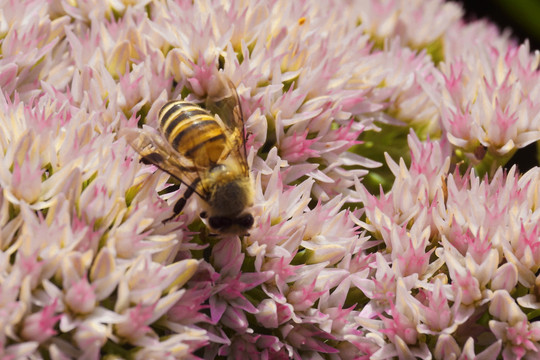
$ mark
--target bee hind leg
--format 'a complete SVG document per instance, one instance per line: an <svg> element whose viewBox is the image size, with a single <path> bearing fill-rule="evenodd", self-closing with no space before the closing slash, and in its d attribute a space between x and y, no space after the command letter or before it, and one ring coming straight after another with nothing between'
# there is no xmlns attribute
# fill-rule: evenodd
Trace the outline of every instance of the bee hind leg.
<svg viewBox="0 0 540 360"><path fill-rule="evenodd" d="M179 214L183 209L187 202L188 198L195 192L194 188L190 186L187 189L184 193L182 197L175 203L173 210L173 215L163 221L163 223L165 223L169 221Z"/></svg>

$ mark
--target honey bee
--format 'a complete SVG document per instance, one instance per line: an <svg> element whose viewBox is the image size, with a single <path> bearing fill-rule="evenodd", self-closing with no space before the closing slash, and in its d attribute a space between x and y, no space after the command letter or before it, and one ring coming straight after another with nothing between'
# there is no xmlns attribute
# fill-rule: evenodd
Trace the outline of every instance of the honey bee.
<svg viewBox="0 0 540 360"><path fill-rule="evenodd" d="M180 213L191 195L195 192L202 201L200 217L207 220L210 230L217 233L244 235L253 225L254 219L249 210L253 203L254 191L246 156L245 132L243 115L236 89L229 79L221 81L221 90L218 94L207 97L205 108L189 101L173 100L166 103L159 112L159 132L145 125L142 129L122 129L120 136L125 136L128 142L141 156L141 162L154 165L186 185L187 189L175 205L173 215L167 221Z"/></svg>

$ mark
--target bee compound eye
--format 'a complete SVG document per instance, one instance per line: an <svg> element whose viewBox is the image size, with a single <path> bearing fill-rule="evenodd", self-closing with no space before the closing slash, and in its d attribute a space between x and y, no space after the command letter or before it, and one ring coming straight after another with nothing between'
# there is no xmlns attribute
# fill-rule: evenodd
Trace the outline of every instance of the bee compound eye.
<svg viewBox="0 0 540 360"><path fill-rule="evenodd" d="M218 216L214 217L210 217L209 220L209 226L215 229L223 229L229 227L232 223L231 219L226 217L221 217Z"/></svg>
<svg viewBox="0 0 540 360"><path fill-rule="evenodd" d="M236 219L236 223L242 227L248 229L252 227L254 222L254 219L252 215L250 214L246 214Z"/></svg>

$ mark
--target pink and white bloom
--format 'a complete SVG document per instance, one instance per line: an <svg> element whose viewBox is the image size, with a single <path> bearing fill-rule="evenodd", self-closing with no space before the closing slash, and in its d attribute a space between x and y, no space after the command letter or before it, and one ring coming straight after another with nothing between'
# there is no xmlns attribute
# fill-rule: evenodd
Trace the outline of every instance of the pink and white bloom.
<svg viewBox="0 0 540 360"><path fill-rule="evenodd" d="M518 168L501 169L517 150L540 139L538 52L517 43L485 21L465 23L461 7L455 2L413 0L247 1L4 1L0 17L0 336L0 358L63 359L120 356L137 359L250 358L376 359L399 358L534 358L540 348L536 311L540 309L539 168L520 173ZM203 103L206 96L218 93L226 77L235 85L245 121L247 159L255 188L254 225L246 236L213 236L199 219L197 194L189 199L181 214L164 224L189 184L176 184L165 172L143 163L120 135L121 128L158 127L160 106L172 98Z"/></svg>

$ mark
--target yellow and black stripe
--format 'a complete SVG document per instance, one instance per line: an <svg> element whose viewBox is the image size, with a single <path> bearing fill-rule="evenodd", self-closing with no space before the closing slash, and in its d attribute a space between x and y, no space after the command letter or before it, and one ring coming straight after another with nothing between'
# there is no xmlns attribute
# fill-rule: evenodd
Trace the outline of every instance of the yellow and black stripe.
<svg viewBox="0 0 540 360"><path fill-rule="evenodd" d="M208 166L216 163L220 158L222 153L226 146L226 137L224 131L211 114L197 105L191 102L175 100L167 103L161 109L159 114L160 128L165 137L175 150L186 157L192 159L195 165L200 166Z"/></svg>

